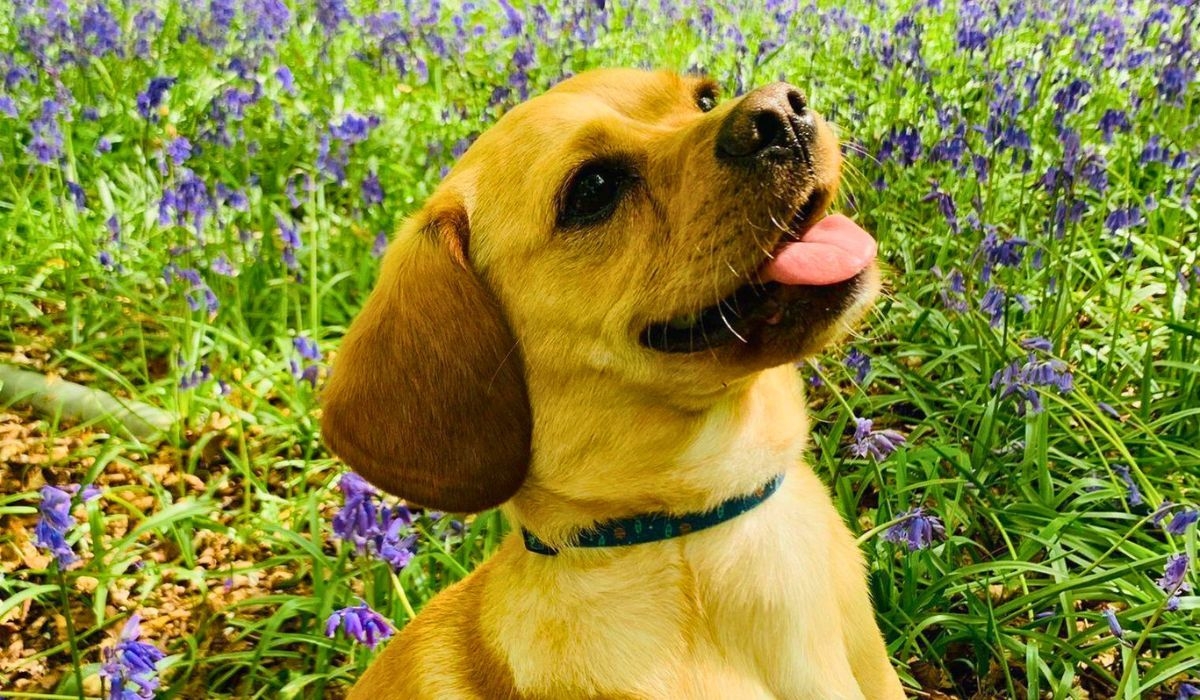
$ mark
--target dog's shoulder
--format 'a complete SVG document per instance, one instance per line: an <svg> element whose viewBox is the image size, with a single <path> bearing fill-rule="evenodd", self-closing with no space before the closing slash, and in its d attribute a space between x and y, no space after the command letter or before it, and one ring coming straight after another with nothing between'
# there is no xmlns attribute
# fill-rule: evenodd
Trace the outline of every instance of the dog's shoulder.
<svg viewBox="0 0 1200 700"><path fill-rule="evenodd" d="M415 619L396 636L355 686L349 700L410 700L456 698L476 698L490 700L519 700L511 672L486 641L480 626L483 592L488 580L493 574L494 564L487 562L463 579L435 596Z"/></svg>

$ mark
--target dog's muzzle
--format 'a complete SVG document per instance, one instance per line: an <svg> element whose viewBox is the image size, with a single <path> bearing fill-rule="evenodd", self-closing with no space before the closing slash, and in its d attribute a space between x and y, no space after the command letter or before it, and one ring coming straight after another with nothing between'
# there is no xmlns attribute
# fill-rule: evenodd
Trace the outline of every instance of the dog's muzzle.
<svg viewBox="0 0 1200 700"><path fill-rule="evenodd" d="M716 153L718 160L735 166L754 167L766 164L796 161L812 164L811 148L816 138L816 125L803 94L799 89L787 83L778 82L757 89L746 95L726 117L717 136Z"/></svg>

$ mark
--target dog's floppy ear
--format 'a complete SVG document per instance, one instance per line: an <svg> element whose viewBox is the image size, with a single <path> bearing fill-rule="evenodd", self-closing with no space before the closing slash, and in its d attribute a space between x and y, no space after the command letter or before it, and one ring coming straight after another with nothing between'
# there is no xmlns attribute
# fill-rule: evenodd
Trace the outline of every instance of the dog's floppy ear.
<svg viewBox="0 0 1200 700"><path fill-rule="evenodd" d="M380 488L423 506L455 512L471 512L499 505L513 495L524 480L530 457L532 422L520 354L496 299L472 268L467 256L468 219L460 202L443 197L408 222L385 256L379 281L344 338L323 397L322 431L326 442L346 463Z"/></svg>

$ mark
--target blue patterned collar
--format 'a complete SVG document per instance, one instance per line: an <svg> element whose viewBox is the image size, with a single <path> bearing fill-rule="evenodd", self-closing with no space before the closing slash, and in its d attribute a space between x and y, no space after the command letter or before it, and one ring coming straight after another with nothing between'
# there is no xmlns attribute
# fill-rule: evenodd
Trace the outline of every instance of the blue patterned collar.
<svg viewBox="0 0 1200 700"><path fill-rule="evenodd" d="M605 522L578 534L570 546L589 548L627 546L670 539L712 527L730 520L758 506L775 492L784 478L782 473L752 492L730 499L707 511L691 513L675 516L659 513L647 514ZM550 556L558 555L558 550L544 543L529 531L522 529L525 548L532 553Z"/></svg>

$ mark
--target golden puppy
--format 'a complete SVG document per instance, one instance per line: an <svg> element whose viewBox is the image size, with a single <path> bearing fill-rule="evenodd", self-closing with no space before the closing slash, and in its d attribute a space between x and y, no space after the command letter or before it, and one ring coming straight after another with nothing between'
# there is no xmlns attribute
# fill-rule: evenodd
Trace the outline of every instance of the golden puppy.
<svg viewBox="0 0 1200 700"><path fill-rule="evenodd" d="M840 157L835 138L796 88L778 82L720 104L712 81L629 69L581 74L509 112L474 144L388 250L379 282L345 339L324 398L323 433L332 450L379 487L426 507L471 512L502 504L514 531L489 562L439 595L392 641L350 694L361 700L479 698L903 698L867 597L862 556L822 484L803 462L807 429L801 384L792 365L844 333L865 311L878 291L874 240L845 217L824 215L839 181Z"/></svg>

